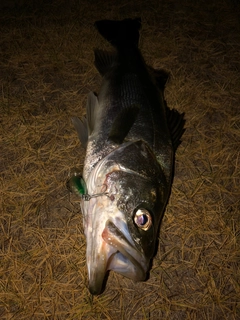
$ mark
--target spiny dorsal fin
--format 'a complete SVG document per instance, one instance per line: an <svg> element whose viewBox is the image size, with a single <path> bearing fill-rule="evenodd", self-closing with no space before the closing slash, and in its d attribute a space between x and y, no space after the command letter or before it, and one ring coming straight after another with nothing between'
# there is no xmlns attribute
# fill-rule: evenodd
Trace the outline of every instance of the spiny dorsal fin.
<svg viewBox="0 0 240 320"><path fill-rule="evenodd" d="M130 107L126 108L125 108L118 114L113 122L109 135L109 140L113 141L115 143L121 144L127 135L134 123L136 119L139 112L139 107L136 105L131 105Z"/></svg>
<svg viewBox="0 0 240 320"><path fill-rule="evenodd" d="M168 107L166 108L167 112L167 116L168 124L171 135L174 151L176 151L181 142L181 137L185 130L184 126L185 122L184 115L186 114L182 113L180 114L177 110L173 109L169 109Z"/></svg>
<svg viewBox="0 0 240 320"><path fill-rule="evenodd" d="M98 105L98 99L96 95L92 92L91 91L88 95L86 108L87 110L87 114L80 119L77 117L72 117L72 122L77 132L80 141L83 147L86 149L89 135L91 134L94 128L96 113L96 112Z"/></svg>
<svg viewBox="0 0 240 320"><path fill-rule="evenodd" d="M115 60L116 62L116 53L112 52L105 51L105 50L96 49L94 50L95 56L95 65L100 74L103 76L113 67L114 63Z"/></svg>
<svg viewBox="0 0 240 320"><path fill-rule="evenodd" d="M174 150L175 151L176 151L181 142L181 137L185 130L184 127L185 121L184 117L184 113L180 114L177 110L173 109L170 109L167 105L166 101L164 101L166 109L166 113L167 117L168 125L171 135L172 143ZM163 69L155 69L151 67L147 67L151 70L150 71L155 79L157 87L163 92L167 81L169 78L169 73Z"/></svg>
<svg viewBox="0 0 240 320"><path fill-rule="evenodd" d="M120 21L110 20L103 20L95 22L95 26L101 35L114 46L115 46L119 49L123 47L136 46L138 46L139 36L139 30L141 27L141 18L137 18L133 19L125 19Z"/></svg>

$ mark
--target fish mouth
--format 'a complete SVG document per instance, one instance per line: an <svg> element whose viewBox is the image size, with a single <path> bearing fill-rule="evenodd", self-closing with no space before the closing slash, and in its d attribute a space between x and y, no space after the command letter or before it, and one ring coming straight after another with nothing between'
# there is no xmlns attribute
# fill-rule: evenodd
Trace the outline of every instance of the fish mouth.
<svg viewBox="0 0 240 320"><path fill-rule="evenodd" d="M135 281L143 281L146 279L146 275L148 264L143 254L138 250L135 247L127 238L121 230L109 219L106 223L103 231L101 235L102 241L98 243L95 243L95 247L88 262L89 290L91 294L96 295L101 293L103 289L103 285L106 274L106 272L111 270Z"/></svg>

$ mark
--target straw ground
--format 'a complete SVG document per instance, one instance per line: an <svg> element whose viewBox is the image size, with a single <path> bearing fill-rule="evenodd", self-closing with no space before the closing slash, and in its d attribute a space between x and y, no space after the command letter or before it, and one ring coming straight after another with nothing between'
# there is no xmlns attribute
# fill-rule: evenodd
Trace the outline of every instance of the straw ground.
<svg viewBox="0 0 240 320"><path fill-rule="evenodd" d="M125 1L68 1L10 2L1 6L0 29L0 69L1 89L0 112L0 168L1 172L0 239L0 319L162 319L216 319L240 320L240 272L239 268L240 250L239 246L240 172L240 88L240 46L239 3L235 1L198 1L182 0L140 1L136 3ZM89 91L98 91L102 79L93 65L93 47L104 48L106 44L93 27L94 21L104 18L118 19L141 16L143 27L141 31L140 48L148 64L169 71L171 76L166 88L165 96L169 107L185 112L186 130L176 156L175 176L171 195L159 235L159 247L147 282L136 283L110 272L105 292L96 298L88 293L85 257L86 247L78 198L68 192L65 185L71 168L83 166L84 153L70 120L73 115L82 116L85 112L86 96Z"/></svg>

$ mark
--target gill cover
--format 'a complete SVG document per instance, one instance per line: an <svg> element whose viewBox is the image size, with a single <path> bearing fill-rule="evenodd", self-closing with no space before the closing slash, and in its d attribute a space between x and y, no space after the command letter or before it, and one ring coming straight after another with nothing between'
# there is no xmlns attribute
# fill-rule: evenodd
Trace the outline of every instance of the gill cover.
<svg viewBox="0 0 240 320"><path fill-rule="evenodd" d="M106 168L114 164L114 170L109 170L103 183L107 187L107 191L110 198L115 199L118 210L123 213L128 226L129 232L134 242L136 247L139 251L143 252L147 259L151 259L153 255L156 237L159 226L168 198L170 189L165 176L160 166L150 148L142 141L125 143L107 156L105 164Z"/></svg>

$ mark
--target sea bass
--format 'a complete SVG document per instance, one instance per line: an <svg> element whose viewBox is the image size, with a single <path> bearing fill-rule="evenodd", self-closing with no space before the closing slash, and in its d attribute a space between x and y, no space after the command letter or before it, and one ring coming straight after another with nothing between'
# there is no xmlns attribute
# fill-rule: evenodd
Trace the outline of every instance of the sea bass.
<svg viewBox="0 0 240 320"><path fill-rule="evenodd" d="M103 78L102 84L98 96L90 91L87 101L87 115L82 119L75 117L72 120L82 144L87 149L82 177L77 172L69 181L70 188L78 192L82 196L81 206L85 236L87 243L86 258L89 282L89 289L92 294L100 294L104 288L107 271L112 270L135 281L143 281L147 278L151 259L153 258L161 220L169 197L172 181L174 161L174 154L184 130L184 122L183 115L174 110L169 110L162 94L167 77L165 72L153 70L146 65L138 48L139 32L141 25L141 18L118 21L105 20L97 21L95 25L100 34L115 47L115 52L109 52L102 50L95 50L95 65Z"/></svg>

